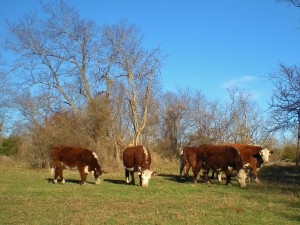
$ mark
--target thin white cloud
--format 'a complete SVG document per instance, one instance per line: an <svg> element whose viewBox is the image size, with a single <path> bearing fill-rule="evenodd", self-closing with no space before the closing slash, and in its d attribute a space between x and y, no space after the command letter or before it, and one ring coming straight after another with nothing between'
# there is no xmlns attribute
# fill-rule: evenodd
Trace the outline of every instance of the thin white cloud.
<svg viewBox="0 0 300 225"><path fill-rule="evenodd" d="M225 89L233 87L245 87L245 85L250 83L256 80L256 77L252 76L244 76L240 77L236 79L234 79L224 82L221 86Z"/></svg>

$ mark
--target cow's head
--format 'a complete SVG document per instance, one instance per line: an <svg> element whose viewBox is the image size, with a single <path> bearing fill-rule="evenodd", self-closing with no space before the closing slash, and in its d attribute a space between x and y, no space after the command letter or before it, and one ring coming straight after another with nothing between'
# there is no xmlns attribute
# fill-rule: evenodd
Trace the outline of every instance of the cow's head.
<svg viewBox="0 0 300 225"><path fill-rule="evenodd" d="M247 168L243 168L239 170L236 176L236 178L238 181L240 185L240 187L245 188L246 186L246 180L248 172L247 173Z"/></svg>
<svg viewBox="0 0 300 225"><path fill-rule="evenodd" d="M139 176L141 177L141 186L144 187L148 187L149 179L150 181L151 177L154 173L154 172L148 169L145 169L147 170L143 170L140 174L139 172Z"/></svg>
<svg viewBox="0 0 300 225"><path fill-rule="evenodd" d="M100 169L100 168L97 169L96 167L94 173L95 183L96 185L100 184L103 174L105 171Z"/></svg>
<svg viewBox="0 0 300 225"><path fill-rule="evenodd" d="M269 156L273 154L273 151L268 150L270 149L265 148L261 150L260 149L259 153L263 162L264 163L268 163L269 161Z"/></svg>

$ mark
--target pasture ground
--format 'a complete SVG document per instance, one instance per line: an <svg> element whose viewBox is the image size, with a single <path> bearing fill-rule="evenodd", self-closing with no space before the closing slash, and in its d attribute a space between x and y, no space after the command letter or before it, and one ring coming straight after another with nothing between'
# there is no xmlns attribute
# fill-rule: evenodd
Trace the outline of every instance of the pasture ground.
<svg viewBox="0 0 300 225"><path fill-rule="evenodd" d="M239 188L237 181L233 180L233 186L227 186L214 181L210 186L202 182L196 184L178 179L178 165L172 164L154 168L159 175L151 179L148 188L142 188L138 186L125 185L124 172L122 170L105 174L100 185L93 185L94 178L89 174L87 184L82 186L79 183L79 174L75 171L65 171L66 184L51 184L52 176L48 170L33 170L20 167L0 167L0 224L80 224L179 224L260 224L300 224L300 170L290 165L280 166L276 165L264 167L260 173L261 184L250 183L246 189Z"/></svg>

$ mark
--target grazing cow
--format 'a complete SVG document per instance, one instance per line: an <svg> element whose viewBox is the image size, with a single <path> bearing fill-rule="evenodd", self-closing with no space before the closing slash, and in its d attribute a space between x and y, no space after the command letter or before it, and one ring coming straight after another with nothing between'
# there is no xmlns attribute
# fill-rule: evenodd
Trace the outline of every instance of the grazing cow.
<svg viewBox="0 0 300 225"><path fill-rule="evenodd" d="M148 149L142 146L137 146L133 147L129 147L124 150L123 155L123 162L125 169L125 171L126 183L129 184L129 172L131 176L131 182L134 186L135 183L134 174L134 172L138 172L138 173L140 180L140 186L145 187L147 187L150 179L153 173L150 169L151 161L151 155Z"/></svg>
<svg viewBox="0 0 300 225"><path fill-rule="evenodd" d="M101 168L96 153L84 148L76 147L60 146L53 148L52 153L53 166L55 171L53 182L54 184L57 183L57 179L58 175L61 179L61 183L65 183L63 175L63 169L70 168L77 168L81 176L81 180L80 184L85 184L88 173L93 172L95 180L95 184L100 184L101 179L104 172Z"/></svg>
<svg viewBox="0 0 300 225"><path fill-rule="evenodd" d="M206 182L209 183L207 174L210 168L219 172L224 171L226 175L226 185L231 184L231 178L232 170L239 171L236 177L241 187L246 187L246 183L245 180L247 175L246 170L243 166L243 163L239 152L236 148L229 146L225 146L217 145L219 146L209 145L201 145L198 147L188 147L184 148L183 152L186 163L186 166L190 167L191 166L193 170L194 174L193 182L196 183L197 181L197 176L202 168L204 176ZM185 174L186 176L187 168L186 167Z"/></svg>
<svg viewBox="0 0 300 225"><path fill-rule="evenodd" d="M240 152L243 162L244 165L249 164L253 177L249 177L254 179L254 181L258 183L259 181L258 176L258 172L264 163L268 163L269 161L269 156L273 154L273 151L271 151L266 148L264 148L260 146L249 145L243 144L232 144L227 146L232 146L238 149Z"/></svg>

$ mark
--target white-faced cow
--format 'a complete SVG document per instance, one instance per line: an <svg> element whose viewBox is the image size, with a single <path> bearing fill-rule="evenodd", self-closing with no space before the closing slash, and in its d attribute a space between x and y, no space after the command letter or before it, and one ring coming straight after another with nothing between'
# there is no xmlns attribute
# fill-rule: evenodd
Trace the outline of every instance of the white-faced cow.
<svg viewBox="0 0 300 225"><path fill-rule="evenodd" d="M137 172L139 176L140 180L140 186L147 187L150 179L153 173L150 169L151 161L151 155L148 149L142 146L136 146L134 147L129 147L124 150L123 155L123 162L125 169L125 171L126 183L129 184L129 173L131 176L131 184L135 185L134 172Z"/></svg>
<svg viewBox="0 0 300 225"><path fill-rule="evenodd" d="M269 161L269 156L273 154L273 151L271 151L266 148L264 148L260 146L249 145L243 144L232 144L228 146L232 146L238 149L241 155L243 162L244 165L248 164L251 169L250 171L252 172L253 178L255 182L259 182L258 176L258 172L264 163L268 163Z"/></svg>
<svg viewBox="0 0 300 225"><path fill-rule="evenodd" d="M93 173L95 180L95 184L99 184L101 180L103 172L99 163L96 153L84 148L76 147L60 146L53 148L52 153L53 166L55 171L53 182L54 184L58 182L57 181L58 175L61 179L61 183L65 183L63 175L63 169L70 168L77 168L81 176L81 180L80 184L85 184L88 173Z"/></svg>
<svg viewBox="0 0 300 225"><path fill-rule="evenodd" d="M197 176L202 168L204 176L206 182L209 183L207 174L210 169L217 171L224 171L226 175L226 183L227 185L231 184L231 180L232 170L238 171L236 177L241 187L246 187L246 182L245 182L247 175L246 169L243 167L243 163L239 151L235 148L231 146L225 146L217 145L219 146L209 145L201 145L198 147L185 147L183 151L184 157L186 164L185 169L185 174L187 173L187 169L191 166L193 170L194 175L193 182L196 183L197 181Z"/></svg>

